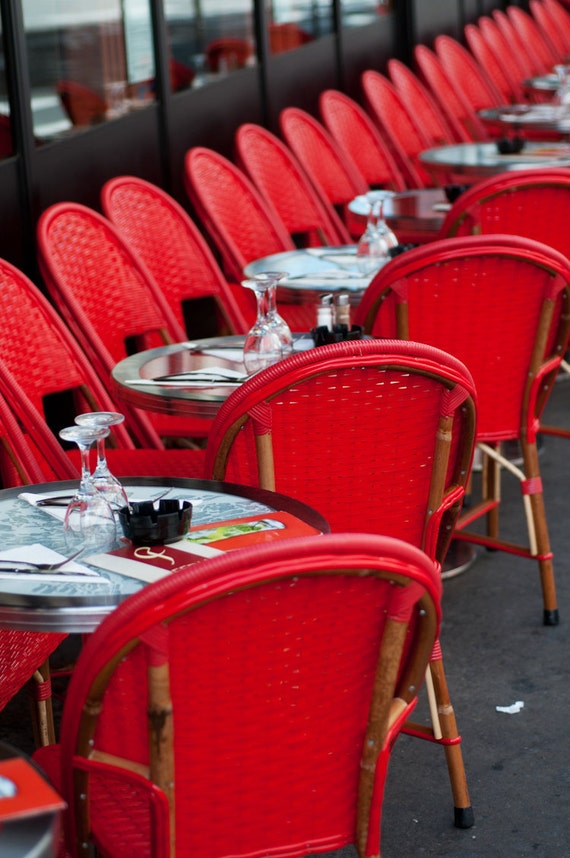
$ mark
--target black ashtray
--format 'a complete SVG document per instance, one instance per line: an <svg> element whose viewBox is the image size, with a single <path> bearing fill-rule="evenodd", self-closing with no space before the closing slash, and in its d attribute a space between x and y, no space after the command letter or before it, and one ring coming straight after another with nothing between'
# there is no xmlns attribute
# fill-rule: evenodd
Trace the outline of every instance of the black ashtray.
<svg viewBox="0 0 570 858"><path fill-rule="evenodd" d="M413 243L407 243L405 244L398 244L395 246L388 249L388 254L391 259L407 251L415 248L420 245Z"/></svg>
<svg viewBox="0 0 570 858"><path fill-rule="evenodd" d="M519 154L524 149L526 142L524 138L518 135L511 137L502 137L497 142L497 148L500 154Z"/></svg>
<svg viewBox="0 0 570 858"><path fill-rule="evenodd" d="M156 508L153 501L134 502L122 508L117 512L124 535L135 545L143 545L147 546L167 544L179 540L188 532L192 515L192 504L188 501L181 502L175 499L160 499Z"/></svg>
<svg viewBox="0 0 570 858"><path fill-rule="evenodd" d="M459 197L463 193L468 189L469 185L461 184L449 184L444 186L444 192L447 199L449 203L454 203Z"/></svg>
<svg viewBox="0 0 570 858"><path fill-rule="evenodd" d="M350 340L358 340L363 338L363 330L362 326L356 325L352 325L350 329L344 324L334 324L332 331L327 326L319 326L311 330L311 332L315 346L319 346Z"/></svg>

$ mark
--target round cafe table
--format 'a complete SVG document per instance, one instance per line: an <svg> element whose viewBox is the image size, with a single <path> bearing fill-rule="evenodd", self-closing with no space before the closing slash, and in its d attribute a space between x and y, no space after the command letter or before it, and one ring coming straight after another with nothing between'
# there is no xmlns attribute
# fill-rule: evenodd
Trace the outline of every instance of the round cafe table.
<svg viewBox="0 0 570 858"><path fill-rule="evenodd" d="M566 105L557 105L546 103L540 104L519 104L488 108L479 111L478 114L484 123L491 126L500 126L504 131L523 132L553 132L560 136L564 137L570 133L570 111ZM524 156L524 149L520 154Z"/></svg>
<svg viewBox="0 0 570 858"><path fill-rule="evenodd" d="M77 581L77 575L68 580L63 574L58 577L23 574L3 576L0 568L0 628L25 631L79 633L92 632L106 615L128 596L145 585L141 580L97 567L100 576ZM122 479L130 501L156 498L167 490L169 499L189 500L192 504L192 526L218 522L281 511L292 514L320 532L329 532L327 521L317 512L299 501L280 494L255 488L208 480L139 477ZM62 481L8 489L0 491L0 543L3 550L37 543L69 557L61 519L19 497L21 493L56 496L71 494L77 487L76 481ZM77 562L89 567L87 552Z"/></svg>
<svg viewBox="0 0 570 858"><path fill-rule="evenodd" d="M446 182L451 174L459 180L473 182L503 172L541 167L553 167L570 166L570 144L561 142L528 142L519 154L500 154L494 141L483 143L464 143L433 148L420 153L419 158L431 174L439 181L444 175Z"/></svg>

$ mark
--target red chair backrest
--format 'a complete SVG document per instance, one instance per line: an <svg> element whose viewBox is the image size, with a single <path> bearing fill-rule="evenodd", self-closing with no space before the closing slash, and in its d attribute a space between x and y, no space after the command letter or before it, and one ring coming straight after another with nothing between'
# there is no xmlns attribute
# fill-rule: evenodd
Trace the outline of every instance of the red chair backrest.
<svg viewBox="0 0 570 858"><path fill-rule="evenodd" d="M274 483L275 489L310 505L322 512L334 531L365 531L392 535L423 548L432 556L440 556L438 545L441 519L450 513L451 499L460 502L469 466L472 445L474 392L464 367L448 355L416 343L374 340L339 343L299 353L252 377L222 405L212 428L207 452L206 473L209 477L268 488ZM440 474L444 497L433 497L434 521L428 509L436 468L435 440L449 387L457 390L448 414L453 415L453 443L449 466Z"/></svg>
<svg viewBox="0 0 570 858"><path fill-rule="evenodd" d="M518 33L528 52L532 56L537 68L543 73L550 73L553 66L561 59L556 53L550 41L547 40L537 23L528 13L517 7L511 5L507 7L506 14Z"/></svg>
<svg viewBox="0 0 570 858"><path fill-rule="evenodd" d="M155 185L133 176L118 176L105 183L100 194L103 211L143 261L161 290L180 327L185 330L189 338L214 336L226 333L246 333L249 327L217 264L211 251L199 230L185 211L172 197ZM212 298L216 309L217 324L214 330L203 330L200 316L202 304L199 299Z"/></svg>
<svg viewBox="0 0 570 858"><path fill-rule="evenodd" d="M441 237L447 237L478 234L487 235L499 233L523 236L549 245L570 258L570 232L564 218L559 213L570 209L570 175L566 169L540 169L515 171L490 178L475 184L458 198L447 215L440 232Z"/></svg>
<svg viewBox="0 0 570 858"><path fill-rule="evenodd" d="M223 156L205 147L194 147L187 152L184 161L184 177L186 190L200 219L220 253L225 271L237 282L242 281L244 267L254 260L271 254L294 249L295 245L277 212L268 200L263 199L249 178L236 166Z"/></svg>
<svg viewBox="0 0 570 858"><path fill-rule="evenodd" d="M368 184L354 162L347 157L327 130L319 121L301 109L290 107L283 110L279 117L281 132L286 142L315 184L321 188L330 202L341 210L356 196L368 192Z"/></svg>
<svg viewBox="0 0 570 858"><path fill-rule="evenodd" d="M556 0L543 0L545 8L547 9L550 16L555 22L559 33L564 37L566 56L570 53L570 10Z"/></svg>
<svg viewBox="0 0 570 858"><path fill-rule="evenodd" d="M391 335L395 329L398 336L431 344L447 351L462 361L471 372L477 389L478 405L477 440L497 441L518 438L523 430L532 438L567 344L569 320L566 314L570 292L570 260L550 247L518 236L497 235L444 239L402 254L382 269L369 286L355 315L369 333Z"/></svg>
<svg viewBox="0 0 570 858"><path fill-rule="evenodd" d="M294 155L278 138L260 126L250 123L239 126L235 140L238 164L246 171L264 198L269 199L279 214L292 238L302 246L345 244L350 243L350 237L346 228L322 190L319 194Z"/></svg>
<svg viewBox="0 0 570 858"><path fill-rule="evenodd" d="M464 130L467 140L472 141L481 141L486 140L488 136L483 124L465 98L462 93L453 88L438 56L430 49L423 45L417 45L414 49L414 60L421 76L437 101L444 115L452 117Z"/></svg>
<svg viewBox="0 0 570 858"><path fill-rule="evenodd" d="M502 33L506 42L510 45L512 50L518 55L518 61L525 64L526 68L524 79L544 73L544 68L542 63L537 56L521 37L511 18L503 11L499 9L494 9L491 14L493 19Z"/></svg>
<svg viewBox="0 0 570 858"><path fill-rule="evenodd" d="M508 64L503 57L501 61L491 48L477 25L468 23L464 29L464 33L467 44L476 61L482 67L500 93L502 104L520 103L524 100L522 90L518 83L513 85L508 69Z"/></svg>
<svg viewBox="0 0 570 858"><path fill-rule="evenodd" d="M374 70L366 70L361 77L361 83L368 111L387 142L403 173L409 186L418 188L431 186L433 182L429 174L418 159L419 152L431 147L430 140L421 127L416 124L399 93L386 77Z"/></svg>
<svg viewBox="0 0 570 858"><path fill-rule="evenodd" d="M104 121L108 105L104 98L93 90L75 81L63 80L56 82L56 90L60 98L63 107L73 125L79 126L92 125Z"/></svg>
<svg viewBox="0 0 570 858"><path fill-rule="evenodd" d="M563 61L568 54L568 45L564 30L560 28L554 15L552 15L550 6L540 0L530 0L529 5L529 9L545 40L551 47L553 54L557 57L557 61Z"/></svg>
<svg viewBox="0 0 570 858"><path fill-rule="evenodd" d="M62 791L69 808L71 844L90 839L84 824L86 803L98 842L112 855L126 848L137 854L169 855L169 820L178 856L204 856L280 854L299 856L325 848L335 850L358 839L362 854L380 855L380 812L389 751L402 724L391 714L399 696L404 716L415 701L440 623L440 584L433 562L415 548L385 537L347 534L294 539L234 552L182 569L125 600L99 627L85 644L66 696L61 735ZM159 697L160 687L168 695L168 713ZM113 756L131 763L120 769ZM108 755L104 767L96 760L99 754ZM366 723L375 719L374 736Z"/></svg>
<svg viewBox="0 0 570 858"><path fill-rule="evenodd" d="M500 92L487 73L478 63L472 55L455 39L446 35L436 37L434 44L435 51L454 88L460 87L463 94L475 112L481 109L496 106L500 106L504 103Z"/></svg>
<svg viewBox="0 0 570 858"><path fill-rule="evenodd" d="M397 59L390 59L387 64L388 73L391 80L406 105L411 108L414 114L428 138L431 146L451 144L455 142L467 142L469 138L455 118L450 124L449 116L445 117L435 99L410 68Z"/></svg>
<svg viewBox="0 0 570 858"><path fill-rule="evenodd" d="M358 103L346 95L336 90L329 89L322 92L319 98L319 107L324 124L340 148L356 167L370 188L386 188L397 191L405 190L406 186L404 178L388 148L371 119Z"/></svg>
<svg viewBox="0 0 570 858"><path fill-rule="evenodd" d="M527 96L522 89L521 82L532 75L532 69L527 57L517 50L516 46L506 38L503 31L499 26L496 20L489 16L481 16L477 22L481 34L497 59L503 66L504 73L509 79L512 88L521 102L527 100ZM518 89L522 90L519 95Z"/></svg>

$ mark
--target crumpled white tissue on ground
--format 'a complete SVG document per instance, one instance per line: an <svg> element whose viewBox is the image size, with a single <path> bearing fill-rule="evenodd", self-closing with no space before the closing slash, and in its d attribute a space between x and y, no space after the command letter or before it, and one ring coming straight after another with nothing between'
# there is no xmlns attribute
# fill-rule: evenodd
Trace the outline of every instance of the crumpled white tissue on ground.
<svg viewBox="0 0 570 858"><path fill-rule="evenodd" d="M496 706L496 711L505 713L510 714L516 714L524 708L524 701L517 701L509 706Z"/></svg>

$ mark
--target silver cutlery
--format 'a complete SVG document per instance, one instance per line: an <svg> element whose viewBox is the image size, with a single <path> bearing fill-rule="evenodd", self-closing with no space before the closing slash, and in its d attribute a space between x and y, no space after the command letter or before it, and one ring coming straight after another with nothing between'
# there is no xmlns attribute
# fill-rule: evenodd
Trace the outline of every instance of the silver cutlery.
<svg viewBox="0 0 570 858"><path fill-rule="evenodd" d="M83 548L72 555L60 561L49 563L35 563L27 561L0 559L0 571L8 572L12 572L35 573L33 572L47 573L61 569L81 554L83 551ZM7 567L3 564L11 564Z"/></svg>

